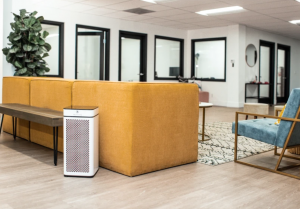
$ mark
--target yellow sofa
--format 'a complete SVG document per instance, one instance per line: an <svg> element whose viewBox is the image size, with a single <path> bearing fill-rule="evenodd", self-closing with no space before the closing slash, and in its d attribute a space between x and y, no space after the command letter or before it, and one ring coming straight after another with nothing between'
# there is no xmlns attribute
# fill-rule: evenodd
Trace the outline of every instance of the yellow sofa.
<svg viewBox="0 0 300 209"><path fill-rule="evenodd" d="M99 107L99 135L100 166L129 176L134 176L171 167L191 163L197 161L198 149L198 88L195 84L163 83L138 83L91 81L53 81L45 79L32 79L30 87L30 104L34 106L49 108L62 111L63 107L71 105L76 106L85 105ZM30 126L30 139L39 144L52 148L52 128L46 127L36 124ZM62 152L62 132L60 132L60 142L59 148Z"/></svg>

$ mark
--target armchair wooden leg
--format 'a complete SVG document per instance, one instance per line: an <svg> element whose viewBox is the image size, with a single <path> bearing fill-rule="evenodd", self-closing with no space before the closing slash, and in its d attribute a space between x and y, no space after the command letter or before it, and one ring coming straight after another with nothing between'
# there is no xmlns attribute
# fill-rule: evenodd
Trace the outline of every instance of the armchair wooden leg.
<svg viewBox="0 0 300 209"><path fill-rule="evenodd" d="M275 146L274 149L274 155L277 155L277 146Z"/></svg>

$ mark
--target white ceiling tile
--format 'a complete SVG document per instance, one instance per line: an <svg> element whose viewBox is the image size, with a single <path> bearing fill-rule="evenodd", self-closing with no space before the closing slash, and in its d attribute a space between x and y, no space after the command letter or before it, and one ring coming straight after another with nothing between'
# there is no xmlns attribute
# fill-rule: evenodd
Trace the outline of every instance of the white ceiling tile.
<svg viewBox="0 0 300 209"><path fill-rule="evenodd" d="M166 6L155 4L153 5L152 5L141 7L144 9L155 11L161 11L173 9L171 8Z"/></svg>
<svg viewBox="0 0 300 209"><path fill-rule="evenodd" d="M291 0L280 0L282 1L278 1L263 3L253 4L245 6L243 7L250 10L260 11L258 10L260 10L276 8L286 7L293 6L299 6L299 3L295 1Z"/></svg>
<svg viewBox="0 0 300 209"><path fill-rule="evenodd" d="M164 22L168 20L161 18L152 18L150 19L142 20L141 22L153 24L161 22Z"/></svg>
<svg viewBox="0 0 300 209"><path fill-rule="evenodd" d="M86 0L65 0L67 1L77 3L85 1Z"/></svg>
<svg viewBox="0 0 300 209"><path fill-rule="evenodd" d="M63 9L71 11L82 12L88 10L94 9L97 7L93 6L79 3L74 3L76 4L73 4L60 8Z"/></svg>
<svg viewBox="0 0 300 209"><path fill-rule="evenodd" d="M178 20L178 22L187 23L193 24L194 23L204 22L213 20L217 20L217 18L205 16L200 16L199 14L199 17L186 19Z"/></svg>
<svg viewBox="0 0 300 209"><path fill-rule="evenodd" d="M166 16L165 18L171 20L181 20L194 18L198 18L199 15L195 13L187 13L189 14L174 15L170 16Z"/></svg>
<svg viewBox="0 0 300 209"><path fill-rule="evenodd" d="M108 14L111 13L118 12L115 10L113 10L105 8L97 8L95 9L84 11L84 13L92 14L101 16L102 15Z"/></svg>
<svg viewBox="0 0 300 209"><path fill-rule="evenodd" d="M178 23L175 21L166 21L164 22L160 22L156 23L156 25L167 26L177 25Z"/></svg>
<svg viewBox="0 0 300 209"><path fill-rule="evenodd" d="M178 0L180 1L165 2L161 3L160 4L174 8L180 8L193 6L202 4L206 4L210 3L217 2L217 0L180 0L182 1Z"/></svg>
<svg viewBox="0 0 300 209"><path fill-rule="evenodd" d="M144 1L138 0L129 0L131 1L120 2L122 3L113 4L105 6L106 8L118 10L126 10L135 8L139 8L140 7L154 5L152 4Z"/></svg>
<svg viewBox="0 0 300 209"><path fill-rule="evenodd" d="M153 19L153 17L142 15L133 15L135 16L131 16L122 18L122 19L130 21L134 21L137 22L146 20Z"/></svg>
<svg viewBox="0 0 300 209"><path fill-rule="evenodd" d="M59 0L52 0L50 1L39 1L37 4L37 5L45 7L59 8L62 7L73 4L73 3L69 1Z"/></svg>
<svg viewBox="0 0 300 209"><path fill-rule="evenodd" d="M146 15L150 16L157 17L162 17L175 15L186 14L190 14L187 12L182 10L176 9L171 9L169 10L159 11L157 12L149 13Z"/></svg>
<svg viewBox="0 0 300 209"><path fill-rule="evenodd" d="M136 14L120 11L112 13L111 13L103 15L103 16L107 17L116 18L121 18L119 19L126 17L133 16Z"/></svg>
<svg viewBox="0 0 300 209"><path fill-rule="evenodd" d="M81 2L80 3L92 5L97 6L104 6L116 4L121 3L126 1L130 1L128 0L85 0Z"/></svg>

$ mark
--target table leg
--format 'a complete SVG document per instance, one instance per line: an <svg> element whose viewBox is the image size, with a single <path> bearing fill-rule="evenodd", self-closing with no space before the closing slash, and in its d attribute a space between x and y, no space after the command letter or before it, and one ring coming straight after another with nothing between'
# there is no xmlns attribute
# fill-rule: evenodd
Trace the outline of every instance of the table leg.
<svg viewBox="0 0 300 209"><path fill-rule="evenodd" d="M57 155L58 139L58 127L53 127L53 142L54 158L54 164L56 167L57 163Z"/></svg>
<svg viewBox="0 0 300 209"><path fill-rule="evenodd" d="M1 134L3 122L4 116L4 114L2 114L2 116L0 128L0 134Z"/></svg>
<svg viewBox="0 0 300 209"><path fill-rule="evenodd" d="M13 136L14 140L16 140L16 136L17 124L17 118L16 117L12 117L13 132Z"/></svg>
<svg viewBox="0 0 300 209"><path fill-rule="evenodd" d="M202 127L202 141L204 141L205 137L205 131L204 133L205 129L204 131L205 127L205 108L203 108L203 114Z"/></svg>

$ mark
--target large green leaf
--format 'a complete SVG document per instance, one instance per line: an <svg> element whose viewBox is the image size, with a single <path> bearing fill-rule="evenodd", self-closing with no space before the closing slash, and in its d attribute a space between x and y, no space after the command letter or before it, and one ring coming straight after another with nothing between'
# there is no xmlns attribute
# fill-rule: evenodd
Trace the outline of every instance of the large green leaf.
<svg viewBox="0 0 300 209"><path fill-rule="evenodd" d="M36 73L41 76L44 75L45 71L42 69L38 69L37 68Z"/></svg>
<svg viewBox="0 0 300 209"><path fill-rule="evenodd" d="M40 55L44 53L42 49L40 47L39 50L38 49L35 53L35 55Z"/></svg>
<svg viewBox="0 0 300 209"><path fill-rule="evenodd" d="M6 61L9 63L11 63L12 59L12 54L8 53L6 56Z"/></svg>
<svg viewBox="0 0 300 209"><path fill-rule="evenodd" d="M40 24L39 26L33 27L33 30L36 32L38 32L42 30L42 28Z"/></svg>
<svg viewBox="0 0 300 209"><path fill-rule="evenodd" d="M47 72L51 71L50 70L50 68L47 67L43 69L46 71Z"/></svg>
<svg viewBox="0 0 300 209"><path fill-rule="evenodd" d="M15 21L19 21L20 20L20 16L14 13L13 12L14 18Z"/></svg>
<svg viewBox="0 0 300 209"><path fill-rule="evenodd" d="M48 52L51 50L51 45L47 43L46 43L42 46L46 48Z"/></svg>
<svg viewBox="0 0 300 209"><path fill-rule="evenodd" d="M35 11L31 13L30 12L30 16L34 16L39 12Z"/></svg>
<svg viewBox="0 0 300 209"><path fill-rule="evenodd" d="M16 41L20 40L22 37L23 36L19 35L17 36L12 40Z"/></svg>
<svg viewBox="0 0 300 209"><path fill-rule="evenodd" d="M25 56L24 55L23 53L17 53L16 56L17 57L21 58Z"/></svg>
<svg viewBox="0 0 300 209"><path fill-rule="evenodd" d="M11 54L15 53L19 51L19 48L18 47L14 47L9 50L9 51Z"/></svg>
<svg viewBox="0 0 300 209"><path fill-rule="evenodd" d="M31 51L32 50L32 46L28 45L24 45L23 47L24 51Z"/></svg>
<svg viewBox="0 0 300 209"><path fill-rule="evenodd" d="M5 56L7 56L9 52L10 49L6 47L7 48L3 48L2 51Z"/></svg>
<svg viewBox="0 0 300 209"><path fill-rule="evenodd" d="M43 18L45 17L41 16L36 19L40 22L41 22L45 19Z"/></svg>
<svg viewBox="0 0 300 209"><path fill-rule="evenodd" d="M49 34L49 32L45 31L43 31L43 33L42 37L45 39Z"/></svg>
<svg viewBox="0 0 300 209"><path fill-rule="evenodd" d="M45 41L41 39L39 41L39 45L44 45L45 43Z"/></svg>
<svg viewBox="0 0 300 209"><path fill-rule="evenodd" d="M25 16L27 11L25 9L21 9L20 11L20 15L23 19Z"/></svg>
<svg viewBox="0 0 300 209"><path fill-rule="evenodd" d="M15 61L14 64L17 68L22 68L23 67L21 62L17 61Z"/></svg>
<svg viewBox="0 0 300 209"><path fill-rule="evenodd" d="M31 62L33 61L29 59L25 59L25 62Z"/></svg>
<svg viewBox="0 0 300 209"><path fill-rule="evenodd" d="M39 49L39 46L38 45L34 45L31 51L35 51Z"/></svg>
<svg viewBox="0 0 300 209"><path fill-rule="evenodd" d="M36 23L36 18L34 17L30 17L29 20L29 26L31 26Z"/></svg>
<svg viewBox="0 0 300 209"><path fill-rule="evenodd" d="M44 53L42 57L43 58L48 57L50 55L48 53Z"/></svg>
<svg viewBox="0 0 300 209"><path fill-rule="evenodd" d="M34 63L30 63L26 65L28 66L26 67L34 69L36 66Z"/></svg>
<svg viewBox="0 0 300 209"><path fill-rule="evenodd" d="M17 71L19 75L23 74L27 72L27 68L25 67Z"/></svg>
<svg viewBox="0 0 300 209"><path fill-rule="evenodd" d="M14 23L10 23L11 27L11 28L14 32L16 29L16 24Z"/></svg>
<svg viewBox="0 0 300 209"><path fill-rule="evenodd" d="M20 30L23 31L27 31L29 28L25 25L24 27L20 27Z"/></svg>

